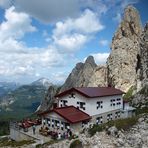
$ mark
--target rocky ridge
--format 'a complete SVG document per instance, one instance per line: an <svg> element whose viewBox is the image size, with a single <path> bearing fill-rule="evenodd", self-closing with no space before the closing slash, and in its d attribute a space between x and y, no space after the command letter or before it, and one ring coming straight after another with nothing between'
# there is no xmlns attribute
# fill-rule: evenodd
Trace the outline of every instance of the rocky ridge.
<svg viewBox="0 0 148 148"><path fill-rule="evenodd" d="M140 50L138 56L137 55L138 59L137 68L138 68L137 73L137 89L139 90L138 93L136 93L133 97L132 102L135 106L140 107L146 107L148 104L148 23L146 24L141 36L140 41Z"/></svg>
<svg viewBox="0 0 148 148"><path fill-rule="evenodd" d="M50 108L53 103L54 99L54 97L59 90L59 87L55 85L51 85L48 89L48 90L45 97L42 101L38 108L37 108L36 112L41 112L45 111Z"/></svg>
<svg viewBox="0 0 148 148"><path fill-rule="evenodd" d="M125 8L124 17L119 26L112 40L112 44L111 47L112 51L107 60L108 76L108 82L109 84L118 88L122 90L127 91L131 86L136 85L136 81L137 77L136 73L137 63L137 57L140 47L140 37L142 33L142 28L139 14L137 10L132 6L127 6L129 7Z"/></svg>
<svg viewBox="0 0 148 148"><path fill-rule="evenodd" d="M89 56L86 60L85 63L78 63L69 75L65 82L60 91L62 92L63 91L72 87L80 87L97 86L105 86L107 81L106 80L106 67L102 66L97 66L97 65L94 60L93 56Z"/></svg>

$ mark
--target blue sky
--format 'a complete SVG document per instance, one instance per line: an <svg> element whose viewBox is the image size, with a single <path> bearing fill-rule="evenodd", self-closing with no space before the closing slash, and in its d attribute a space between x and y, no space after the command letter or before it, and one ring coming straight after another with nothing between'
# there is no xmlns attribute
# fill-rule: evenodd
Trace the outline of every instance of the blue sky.
<svg viewBox="0 0 148 148"><path fill-rule="evenodd" d="M0 81L14 81L22 83L29 83L41 77L47 77L52 83L63 83L70 72L77 62L83 62L86 57L90 55L93 55L97 64L105 64L107 58L110 52L110 46L112 38L123 16L124 8L130 4L134 5L138 10L140 14L143 27L148 19L148 0L59 0L12 0L0 0Z"/></svg>

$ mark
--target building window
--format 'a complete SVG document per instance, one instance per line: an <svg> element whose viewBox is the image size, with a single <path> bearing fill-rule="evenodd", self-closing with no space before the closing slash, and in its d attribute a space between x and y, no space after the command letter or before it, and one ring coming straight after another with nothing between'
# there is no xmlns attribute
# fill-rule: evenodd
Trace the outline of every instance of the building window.
<svg viewBox="0 0 148 148"><path fill-rule="evenodd" d="M61 107L67 106L67 102L69 101L65 100L61 100Z"/></svg>
<svg viewBox="0 0 148 148"><path fill-rule="evenodd" d="M69 123L65 123L65 129L70 130L70 124Z"/></svg>
<svg viewBox="0 0 148 148"><path fill-rule="evenodd" d="M52 128L54 128L54 120L52 118Z"/></svg>
<svg viewBox="0 0 148 148"><path fill-rule="evenodd" d="M115 105L115 99L111 99L110 102L111 102L111 106L113 106L114 103Z"/></svg>
<svg viewBox="0 0 148 148"><path fill-rule="evenodd" d="M61 122L61 130L64 130L64 124L65 123Z"/></svg>
<svg viewBox="0 0 148 148"><path fill-rule="evenodd" d="M118 98L115 100L120 101L121 101L121 98Z"/></svg>
<svg viewBox="0 0 148 148"><path fill-rule="evenodd" d="M115 103L118 105L119 105L122 103L120 102Z"/></svg>
<svg viewBox="0 0 148 148"><path fill-rule="evenodd" d="M122 104L121 103L121 98L117 98L115 101L115 99L111 99L110 102L111 102L110 106L114 106Z"/></svg>
<svg viewBox="0 0 148 148"><path fill-rule="evenodd" d="M120 118L120 111L116 112L115 113L115 118Z"/></svg>
<svg viewBox="0 0 148 148"><path fill-rule="evenodd" d="M77 102L77 108L79 109L81 109L85 110L86 108L85 107L86 103L84 102Z"/></svg>
<svg viewBox="0 0 148 148"><path fill-rule="evenodd" d="M47 119L48 126L50 127L50 119Z"/></svg>
<svg viewBox="0 0 148 148"><path fill-rule="evenodd" d="M99 117L97 117L96 120L96 124L100 124L103 123L103 117L101 116Z"/></svg>
<svg viewBox="0 0 148 148"><path fill-rule="evenodd" d="M59 121L57 120L55 120L55 127L56 125L59 129L60 124L59 126Z"/></svg>
<svg viewBox="0 0 148 148"><path fill-rule="evenodd" d="M82 127L83 127L88 124L88 121L82 121Z"/></svg>
<svg viewBox="0 0 148 148"><path fill-rule="evenodd" d="M97 109L102 108L103 108L103 101L97 101Z"/></svg>
<svg viewBox="0 0 148 148"><path fill-rule="evenodd" d="M112 120L112 114L108 114L107 116L107 120L110 121Z"/></svg>
<svg viewBox="0 0 148 148"><path fill-rule="evenodd" d="M75 98L75 94L73 93L72 92L69 96L69 98Z"/></svg>

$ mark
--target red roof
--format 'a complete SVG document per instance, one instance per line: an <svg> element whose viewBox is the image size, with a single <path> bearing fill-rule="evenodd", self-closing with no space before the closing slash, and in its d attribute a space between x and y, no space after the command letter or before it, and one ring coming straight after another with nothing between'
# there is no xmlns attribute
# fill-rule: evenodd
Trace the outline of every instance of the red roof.
<svg viewBox="0 0 148 148"><path fill-rule="evenodd" d="M60 97L70 93L73 91L75 91L84 96L90 98L101 97L106 96L121 95L124 93L124 92L118 89L111 87L74 87L76 88L72 88L60 93L54 97Z"/></svg>
<svg viewBox="0 0 148 148"><path fill-rule="evenodd" d="M79 123L77 122L85 121L91 119L91 117L89 115L73 106L65 106L67 107L63 107L55 108L52 110L41 113L40 115L46 114L50 112L54 112L56 113L62 117L66 120L71 123Z"/></svg>

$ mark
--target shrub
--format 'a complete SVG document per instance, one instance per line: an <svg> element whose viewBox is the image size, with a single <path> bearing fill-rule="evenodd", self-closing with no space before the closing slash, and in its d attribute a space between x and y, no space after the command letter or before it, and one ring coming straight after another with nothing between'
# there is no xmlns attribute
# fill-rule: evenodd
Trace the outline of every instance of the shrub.
<svg viewBox="0 0 148 148"><path fill-rule="evenodd" d="M11 140L7 138L3 138L1 139L0 140L0 147L5 147L9 146L12 147L16 147L20 146L27 145L34 143L35 142L30 140L30 141L25 140L17 142L18 141Z"/></svg>
<svg viewBox="0 0 148 148"><path fill-rule="evenodd" d="M93 125L93 127L88 130L88 131L91 137L92 136L97 132L100 132L104 130L102 129L106 129L105 128L104 124L100 125Z"/></svg>
<svg viewBox="0 0 148 148"><path fill-rule="evenodd" d="M70 144L70 148L82 148L83 146L82 147L82 142L78 139L76 140L75 140Z"/></svg>
<svg viewBox="0 0 148 148"><path fill-rule="evenodd" d="M145 96L148 96L148 86L146 85L138 92L141 94Z"/></svg>
<svg viewBox="0 0 148 148"><path fill-rule="evenodd" d="M136 115L137 115L145 113L148 113L148 107L139 108L141 107L137 108L136 109L135 111ZM146 106L148 106L147 103Z"/></svg>
<svg viewBox="0 0 148 148"><path fill-rule="evenodd" d="M104 130L110 128L108 127L117 126L115 127L119 130L124 129L122 130L127 130L131 127L137 123L138 119L138 117L131 117L133 118L120 119L112 121L110 121L106 123L99 125L95 125L91 128L88 130L88 131L91 137L92 136L97 132L100 132Z"/></svg>
<svg viewBox="0 0 148 148"><path fill-rule="evenodd" d="M131 86L127 92L123 97L123 100L126 101L130 101L133 94L134 89L135 91L135 86Z"/></svg>
<svg viewBox="0 0 148 148"><path fill-rule="evenodd" d="M114 121L114 124L117 128L119 130L124 129L122 130L127 130L131 127L137 123L138 119L137 117L133 117L131 118L121 119Z"/></svg>

